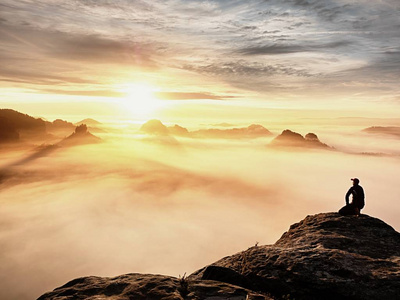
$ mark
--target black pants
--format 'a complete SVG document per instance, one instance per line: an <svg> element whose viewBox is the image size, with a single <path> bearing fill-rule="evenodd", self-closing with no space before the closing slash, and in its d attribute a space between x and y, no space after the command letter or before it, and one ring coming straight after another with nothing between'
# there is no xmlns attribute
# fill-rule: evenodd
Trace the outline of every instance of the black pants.
<svg viewBox="0 0 400 300"><path fill-rule="evenodd" d="M357 215L357 207L352 203L350 203L343 207L339 210L339 214L343 216L352 215ZM360 213L360 211L362 210L358 209L358 213Z"/></svg>

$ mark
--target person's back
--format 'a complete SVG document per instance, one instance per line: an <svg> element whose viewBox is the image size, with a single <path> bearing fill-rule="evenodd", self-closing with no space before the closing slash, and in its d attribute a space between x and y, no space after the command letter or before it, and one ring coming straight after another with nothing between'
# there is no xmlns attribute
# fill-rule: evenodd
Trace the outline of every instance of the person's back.
<svg viewBox="0 0 400 300"><path fill-rule="evenodd" d="M346 195L346 202L348 205L349 201L348 199L351 194L352 196L352 202L357 208L361 209L363 208L365 203L364 200L365 197L363 188L357 183L356 184L352 186L349 190Z"/></svg>
<svg viewBox="0 0 400 300"><path fill-rule="evenodd" d="M345 196L346 206L339 210L340 215L359 215L362 208L364 208L365 204L365 196L363 188L359 185L359 179L357 178L352 178L351 180L353 181L353 185L348 191ZM352 202L350 203L349 196L352 195Z"/></svg>

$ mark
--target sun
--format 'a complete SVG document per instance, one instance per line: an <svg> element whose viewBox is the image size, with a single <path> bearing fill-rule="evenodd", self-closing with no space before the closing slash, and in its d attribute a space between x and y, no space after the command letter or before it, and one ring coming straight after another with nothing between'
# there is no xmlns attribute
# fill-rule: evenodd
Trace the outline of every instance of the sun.
<svg viewBox="0 0 400 300"><path fill-rule="evenodd" d="M121 89L125 95L122 100L123 107L135 116L140 117L150 117L157 111L163 107L164 105L163 101L157 98L155 94L159 89L147 83L132 83L127 85Z"/></svg>

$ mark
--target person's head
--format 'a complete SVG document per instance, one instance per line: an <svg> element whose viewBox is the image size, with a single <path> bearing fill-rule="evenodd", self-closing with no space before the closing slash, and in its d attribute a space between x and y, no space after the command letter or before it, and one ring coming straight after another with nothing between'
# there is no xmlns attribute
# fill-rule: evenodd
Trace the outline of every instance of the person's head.
<svg viewBox="0 0 400 300"><path fill-rule="evenodd" d="M358 178L352 178L351 181L352 179L353 183L354 186L359 184L359 182L360 182Z"/></svg>

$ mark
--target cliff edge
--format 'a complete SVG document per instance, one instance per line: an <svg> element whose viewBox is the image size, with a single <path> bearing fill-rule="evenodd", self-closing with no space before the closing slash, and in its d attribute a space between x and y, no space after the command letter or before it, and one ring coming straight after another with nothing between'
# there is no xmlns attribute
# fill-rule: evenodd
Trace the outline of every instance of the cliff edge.
<svg viewBox="0 0 400 300"><path fill-rule="evenodd" d="M41 296L39 300L64 299L191 299L233 299L238 300L267 299L398 299L400 288L400 234L381 220L365 215L343 217L336 213L323 213L309 216L300 222L292 225L274 245L254 246L242 252L224 258L195 272L187 278L177 278L159 275L128 274L112 278L88 277L76 279L63 286Z"/></svg>

